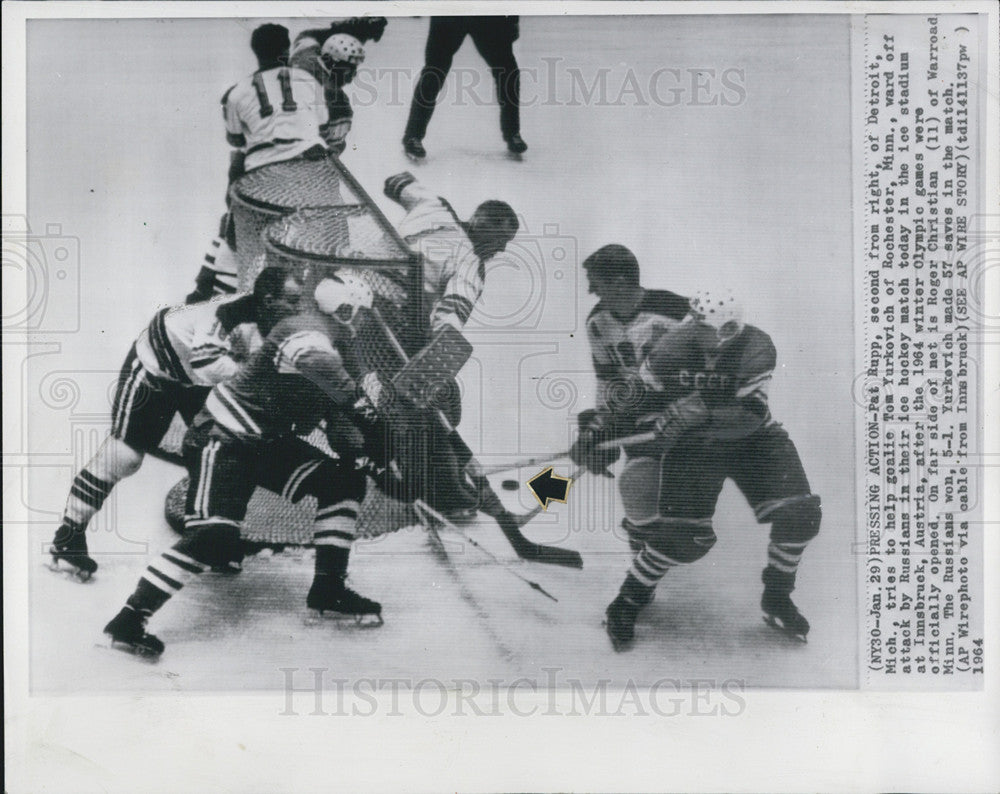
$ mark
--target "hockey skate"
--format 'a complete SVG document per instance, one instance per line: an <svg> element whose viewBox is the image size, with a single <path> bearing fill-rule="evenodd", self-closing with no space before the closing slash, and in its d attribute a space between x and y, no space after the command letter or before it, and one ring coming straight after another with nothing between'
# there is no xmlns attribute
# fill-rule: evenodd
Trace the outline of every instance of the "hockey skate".
<svg viewBox="0 0 1000 794"><path fill-rule="evenodd" d="M76 580L82 582L88 582L99 566L94 559L89 556L86 539L85 531L73 527L65 523L58 529L49 551L51 560L48 566L53 572L67 574Z"/></svg>
<svg viewBox="0 0 1000 794"><path fill-rule="evenodd" d="M381 615L381 605L377 602L362 596L346 586L341 577L317 575L307 596L307 607L321 618L333 620L346 625L363 628L375 628L384 624Z"/></svg>
<svg viewBox="0 0 1000 794"><path fill-rule="evenodd" d="M413 161L420 161L426 158L427 154L420 139L415 137L407 137L403 139L404 153Z"/></svg>
<svg viewBox="0 0 1000 794"><path fill-rule="evenodd" d="M163 642L153 635L147 633L145 627L147 616L129 606L125 606L104 628L104 634L110 638L110 647L132 653L138 656L155 659L161 655L165 647Z"/></svg>
<svg viewBox="0 0 1000 794"><path fill-rule="evenodd" d="M606 609L606 617L604 625L613 647L616 652L621 652L629 650L634 640L635 633L634 628L637 617L642 607L625 596L619 594Z"/></svg>
<svg viewBox="0 0 1000 794"><path fill-rule="evenodd" d="M765 623L799 642L806 643L810 626L807 620L800 612L789 596L794 587L794 574L785 574L769 567L765 569L762 578L765 584L765 589L761 599L761 607Z"/></svg>

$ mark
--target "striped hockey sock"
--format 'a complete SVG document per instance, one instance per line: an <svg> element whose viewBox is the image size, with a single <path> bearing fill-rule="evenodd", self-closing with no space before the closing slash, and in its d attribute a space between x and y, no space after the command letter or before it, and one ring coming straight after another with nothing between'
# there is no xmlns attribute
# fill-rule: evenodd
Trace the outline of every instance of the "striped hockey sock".
<svg viewBox="0 0 1000 794"><path fill-rule="evenodd" d="M321 554L332 554L334 549L344 552L345 560L353 544L356 534L357 517L360 506L356 500L344 500L335 504L321 507L317 510L313 534L314 544L317 550L317 572L319 568Z"/></svg>
<svg viewBox="0 0 1000 794"><path fill-rule="evenodd" d="M65 508L63 521L64 525L84 532L92 517L100 510L116 483L99 479L84 467L76 476L72 484Z"/></svg>
<svg viewBox="0 0 1000 794"><path fill-rule="evenodd" d="M635 558L628 574L651 591L667 573L670 569L681 564L653 548L646 542Z"/></svg>
<svg viewBox="0 0 1000 794"><path fill-rule="evenodd" d="M197 575L206 571L210 567L174 549L171 549L163 553L146 568L135 591L126 603L138 611L151 614L161 607Z"/></svg>
<svg viewBox="0 0 1000 794"><path fill-rule="evenodd" d="M768 547L768 566L794 578L804 551L809 542L779 543L771 540Z"/></svg>

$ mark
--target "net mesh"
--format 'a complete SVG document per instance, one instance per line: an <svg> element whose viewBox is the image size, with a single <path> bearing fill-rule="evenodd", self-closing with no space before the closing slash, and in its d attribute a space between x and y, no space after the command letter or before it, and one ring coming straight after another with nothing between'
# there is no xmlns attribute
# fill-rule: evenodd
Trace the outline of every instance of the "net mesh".
<svg viewBox="0 0 1000 794"><path fill-rule="evenodd" d="M426 315L421 308L422 278L418 257L409 250L354 177L337 159L293 160L262 167L243 176L231 189L240 292L250 291L258 274L268 265L287 266L303 280L308 295L323 277L344 268L361 277L370 287L383 325L370 315L363 316L353 345L363 374L373 372L388 381L422 344ZM300 545L311 544L316 502L308 496L296 505L267 490L258 487L249 505L242 533L246 539L266 543ZM359 513L358 535L371 538L416 522L412 509L371 482ZM185 427L178 417L161 447L169 455L179 453ZM186 483L177 483L167 500L167 515L182 515ZM320 429L303 438L325 454L332 454L324 432ZM418 458L423 451L414 447L409 454ZM412 443L423 448L421 438Z"/></svg>

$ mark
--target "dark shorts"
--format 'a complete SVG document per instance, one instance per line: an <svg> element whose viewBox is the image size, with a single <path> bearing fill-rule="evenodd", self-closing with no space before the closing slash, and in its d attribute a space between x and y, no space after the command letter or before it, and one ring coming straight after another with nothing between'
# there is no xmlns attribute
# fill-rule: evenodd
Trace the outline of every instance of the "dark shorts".
<svg viewBox="0 0 1000 794"><path fill-rule="evenodd" d="M809 495L810 486L797 451L787 432L778 424L772 424L743 439L736 441L713 441L697 440L678 444L666 457L661 468L659 510L663 518L703 519L712 517L725 480L732 479L763 522L767 505L792 497Z"/></svg>
<svg viewBox="0 0 1000 794"><path fill-rule="evenodd" d="M189 424L202 407L209 392L208 387L188 386L172 381L163 380L151 374L138 358L133 345L121 369L112 410L111 435L138 451L147 452L156 448L164 437L176 413L180 413L185 422Z"/></svg>
<svg viewBox="0 0 1000 794"><path fill-rule="evenodd" d="M308 494L316 496L320 503L331 504L344 500L363 501L366 487L366 477L354 468L353 462L332 459L305 441L294 436L283 436L274 440L250 442L237 438L210 420L199 419L199 423L189 429L184 439L183 452L190 480L185 509L185 523L190 526L199 523L228 523L238 525L244 519L249 501L256 487L263 487L295 503Z"/></svg>

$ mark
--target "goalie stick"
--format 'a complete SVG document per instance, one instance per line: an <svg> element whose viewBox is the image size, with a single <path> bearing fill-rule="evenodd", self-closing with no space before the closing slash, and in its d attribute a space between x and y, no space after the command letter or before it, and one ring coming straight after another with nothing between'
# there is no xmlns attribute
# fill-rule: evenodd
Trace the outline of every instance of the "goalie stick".
<svg viewBox="0 0 1000 794"><path fill-rule="evenodd" d="M519 518L505 508L490 484L485 477L474 476L472 479L482 498L481 511L496 520L506 538L520 558L532 561L579 569L583 569L583 559L577 551L533 542L525 537L520 528ZM440 409L435 409L435 415L461 454L478 469L479 465L471 450ZM385 322L377 308L373 307L372 314L386 336L404 362L409 363L409 358Z"/></svg>

